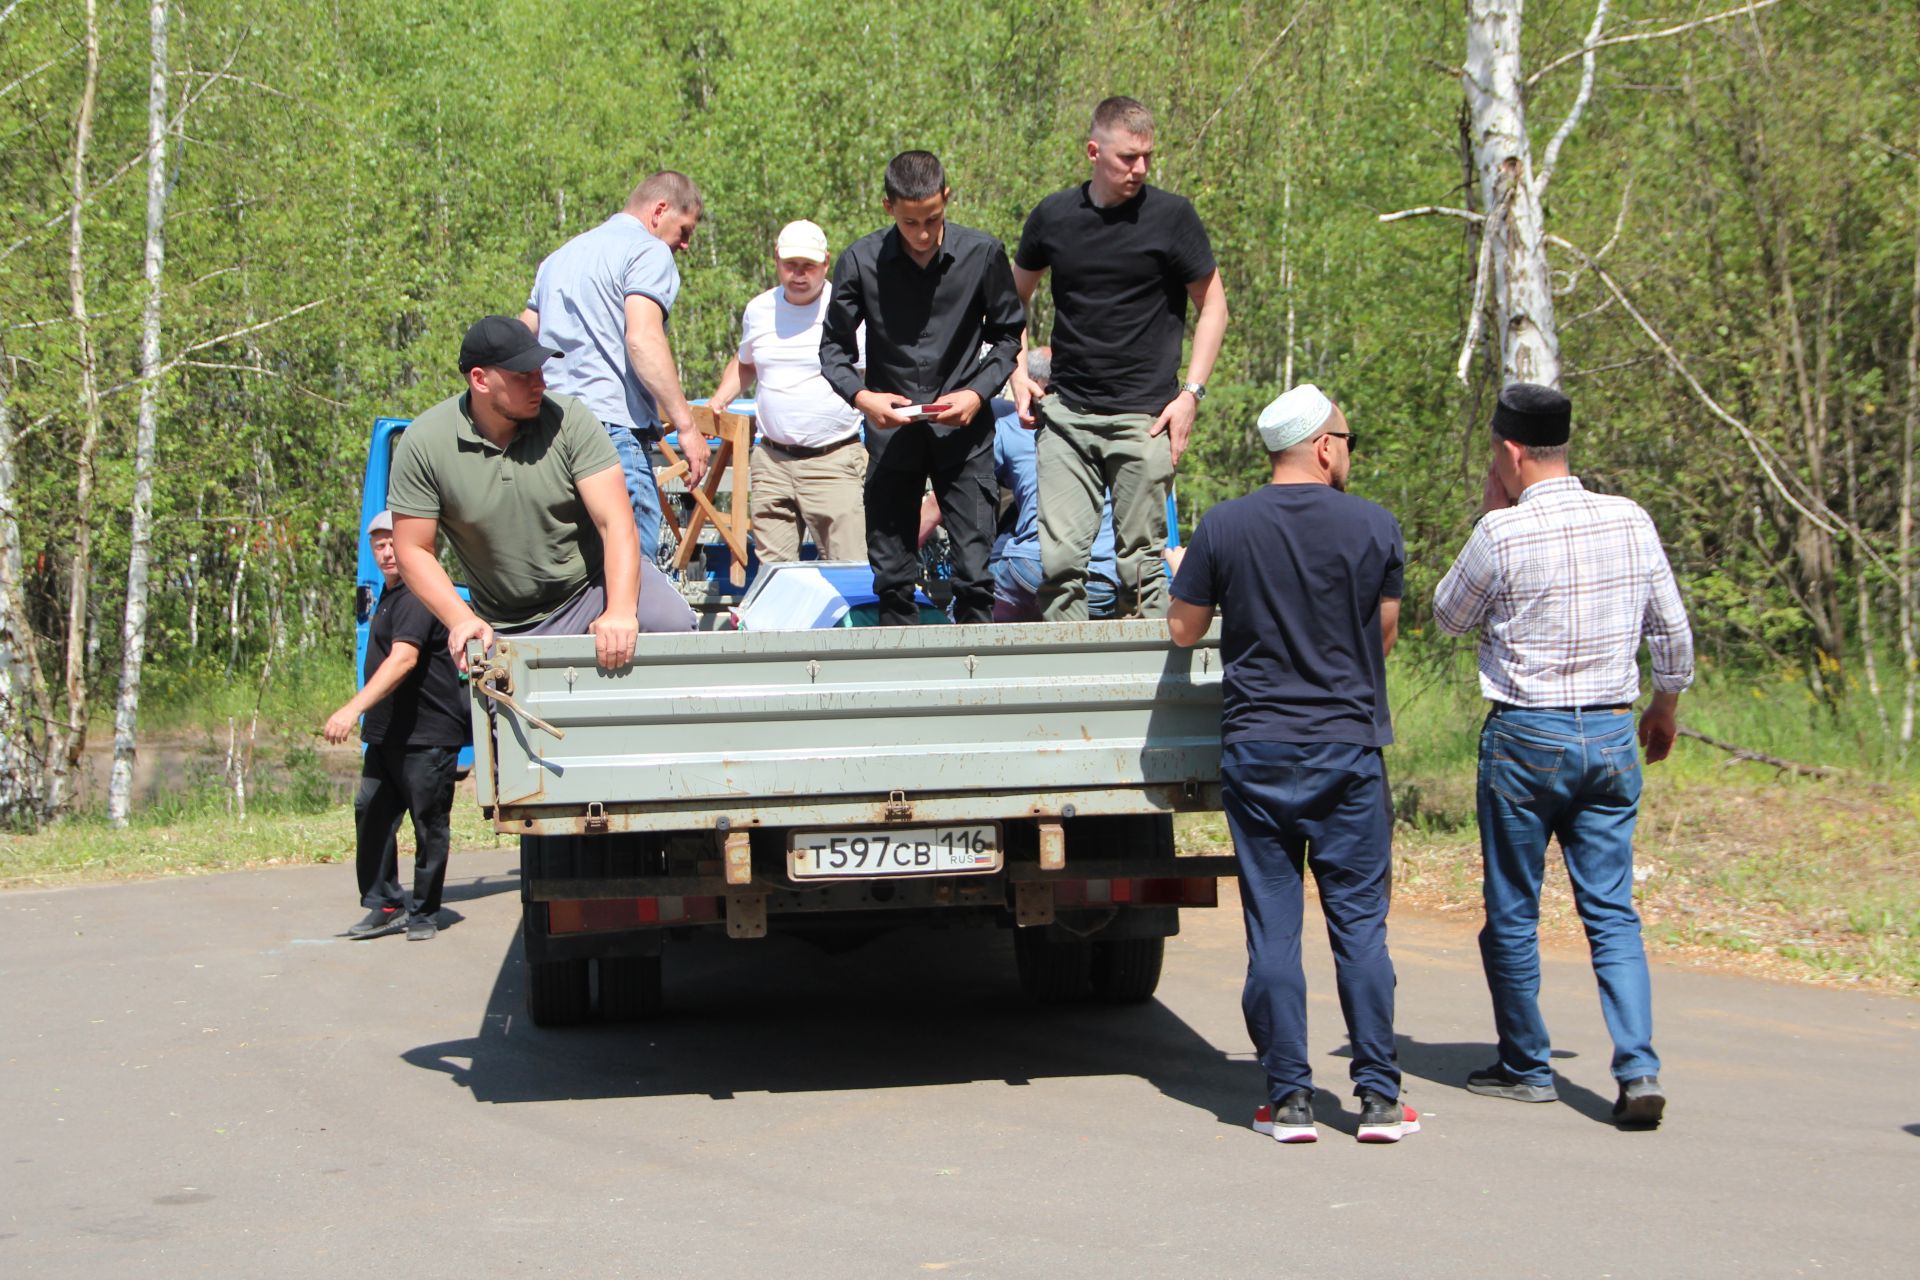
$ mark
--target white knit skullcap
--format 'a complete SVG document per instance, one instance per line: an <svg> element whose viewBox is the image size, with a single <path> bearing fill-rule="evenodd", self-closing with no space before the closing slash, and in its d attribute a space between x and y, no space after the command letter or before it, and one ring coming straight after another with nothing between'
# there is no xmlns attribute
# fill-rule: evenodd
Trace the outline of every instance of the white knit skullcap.
<svg viewBox="0 0 1920 1280"><path fill-rule="evenodd" d="M1312 383L1295 386L1271 402L1259 415L1257 427L1265 448L1271 452L1278 452L1308 439L1328 422L1334 407L1330 399Z"/></svg>

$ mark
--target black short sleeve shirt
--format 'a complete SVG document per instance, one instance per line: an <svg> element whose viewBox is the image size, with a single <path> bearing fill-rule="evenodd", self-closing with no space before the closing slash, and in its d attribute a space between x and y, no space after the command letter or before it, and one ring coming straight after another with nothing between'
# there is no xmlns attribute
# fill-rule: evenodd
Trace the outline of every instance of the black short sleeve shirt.
<svg viewBox="0 0 1920 1280"><path fill-rule="evenodd" d="M1337 742L1380 748L1392 742L1379 605L1382 600L1402 597L1405 548L1396 518L1373 502L1318 484L1268 485L1247 496L1216 505L1200 519L1171 591L1179 601L1220 609L1224 663L1222 741Z"/></svg>
<svg viewBox="0 0 1920 1280"><path fill-rule="evenodd" d="M385 589L370 620L363 679L370 679L389 656L396 641L417 646L420 660L395 691L364 713L361 739L370 744L394 742L410 746L461 746L470 740L469 702L448 649L448 630L403 582Z"/></svg>
<svg viewBox="0 0 1920 1280"><path fill-rule="evenodd" d="M1158 413L1178 393L1180 360L1189 297L1187 288L1217 269L1207 232L1190 200L1148 185L1124 204L1101 209L1093 203L1088 183L1047 196L1028 216L1015 256L1015 265L1027 271L1050 270L1056 317L1052 335L1053 362L1050 389L1076 411L1090 413Z"/></svg>

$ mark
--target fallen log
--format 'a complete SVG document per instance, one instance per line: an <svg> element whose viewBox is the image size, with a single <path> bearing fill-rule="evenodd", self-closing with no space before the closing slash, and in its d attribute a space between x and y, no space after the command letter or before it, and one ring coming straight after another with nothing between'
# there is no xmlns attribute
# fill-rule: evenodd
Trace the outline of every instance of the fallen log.
<svg viewBox="0 0 1920 1280"><path fill-rule="evenodd" d="M1797 776L1822 779L1838 776L1845 771L1830 767L1803 764L1740 746L1708 735L1685 725L1679 725L1676 730L1679 736L1699 741L1728 753L1735 759L1760 763Z"/></svg>

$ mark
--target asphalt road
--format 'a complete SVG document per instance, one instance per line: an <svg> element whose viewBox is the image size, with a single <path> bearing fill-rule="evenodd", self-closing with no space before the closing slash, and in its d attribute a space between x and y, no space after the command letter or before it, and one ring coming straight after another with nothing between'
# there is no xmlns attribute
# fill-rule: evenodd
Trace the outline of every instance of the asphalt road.
<svg viewBox="0 0 1920 1280"><path fill-rule="evenodd" d="M1156 1002L1129 1010L1047 1011L1022 1001L1006 935L901 935L834 958L781 938L686 948L668 963L670 1014L648 1026L540 1031L521 1012L515 859L506 851L457 855L449 906L462 917L430 944L337 937L357 915L350 867L311 867L0 895L0 1269L1 1276L792 1276L1914 1276L1920 1269L1920 1003L1664 967L1655 973L1657 1029L1672 1103L1660 1132L1619 1133L1608 1122L1607 1048L1589 975L1577 955L1550 961L1546 1010L1564 1049L1560 1105L1530 1106L1467 1095L1457 1082L1490 1057L1488 1013L1468 920L1395 919L1403 1066L1425 1128L1396 1146L1359 1146L1324 942L1309 947L1324 1129L1316 1146L1282 1147L1244 1127L1261 1090L1238 1017L1241 947L1237 911L1189 913Z"/></svg>

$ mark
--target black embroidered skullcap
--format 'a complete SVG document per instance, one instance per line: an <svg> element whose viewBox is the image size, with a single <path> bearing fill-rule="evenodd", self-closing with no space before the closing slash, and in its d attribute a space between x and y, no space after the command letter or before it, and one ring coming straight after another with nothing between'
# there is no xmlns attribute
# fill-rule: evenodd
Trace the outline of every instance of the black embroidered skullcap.
<svg viewBox="0 0 1920 1280"><path fill-rule="evenodd" d="M1547 386L1528 383L1515 383L1501 389L1491 423L1492 430L1502 437L1527 446L1544 447L1567 444L1570 436L1571 402L1564 394Z"/></svg>

